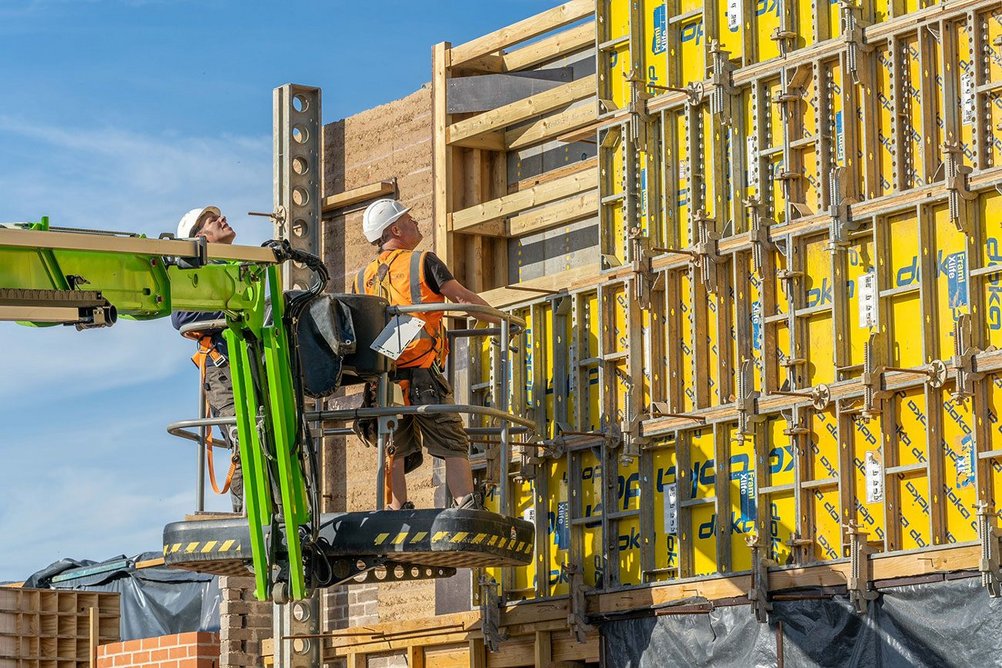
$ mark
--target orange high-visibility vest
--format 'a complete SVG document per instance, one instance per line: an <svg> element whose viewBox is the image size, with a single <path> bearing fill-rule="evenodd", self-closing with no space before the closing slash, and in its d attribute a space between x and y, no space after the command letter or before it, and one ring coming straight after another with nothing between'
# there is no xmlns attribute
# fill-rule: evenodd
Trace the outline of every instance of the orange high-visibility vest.
<svg viewBox="0 0 1002 668"><path fill-rule="evenodd" d="M354 288L357 293L384 297L391 305L400 306L446 302L445 298L431 289L425 277L425 260L427 253L398 249L381 252L378 258L358 272ZM436 361L443 366L448 350L447 336L444 329L442 312L415 314L426 323L418 336L402 352L396 363L398 368L430 368Z"/></svg>

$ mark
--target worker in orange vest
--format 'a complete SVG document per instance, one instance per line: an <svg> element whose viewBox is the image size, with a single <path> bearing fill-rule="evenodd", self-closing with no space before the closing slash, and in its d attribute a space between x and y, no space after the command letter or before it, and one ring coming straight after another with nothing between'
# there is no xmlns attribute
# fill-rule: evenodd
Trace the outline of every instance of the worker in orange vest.
<svg viewBox="0 0 1002 668"><path fill-rule="evenodd" d="M207 329L186 333L186 337L194 339L198 344L198 348L192 360L199 369L201 381L206 393L207 416L230 417L235 416L235 404L226 346L220 329ZM204 237L208 243L232 244L236 237L235 232L219 209L213 205L190 210L180 220L177 230L177 238L191 238ZM243 480L239 457L235 425L225 430L231 450L230 465L226 481L221 489L216 482L212 456L213 446L210 428L206 451L210 481L213 489L219 494L230 493L233 512L243 512ZM174 311L171 319L176 330L191 323L223 320L226 316L221 312L200 312Z"/></svg>
<svg viewBox="0 0 1002 668"><path fill-rule="evenodd" d="M358 272L354 285L355 293L383 296L394 306L445 302L447 298L455 303L487 305L486 301L456 280L446 265L433 252L415 250L423 238L417 223L403 204L396 200L380 199L369 205L363 214L363 231L366 238L378 248L378 257ZM474 493L472 472L469 460L469 440L459 413L402 416L398 422L387 450L390 475L390 509L396 510L415 507L408 499L405 474L421 463L421 443L430 454L445 460L446 482L457 508L482 508L482 499ZM444 373L448 342L441 312L416 314L424 323L417 337L406 346L397 360L392 378L400 386L406 405L454 404L452 390ZM365 425L356 425L356 430L370 446L374 440L372 421ZM473 314L480 320L496 323L495 317Z"/></svg>

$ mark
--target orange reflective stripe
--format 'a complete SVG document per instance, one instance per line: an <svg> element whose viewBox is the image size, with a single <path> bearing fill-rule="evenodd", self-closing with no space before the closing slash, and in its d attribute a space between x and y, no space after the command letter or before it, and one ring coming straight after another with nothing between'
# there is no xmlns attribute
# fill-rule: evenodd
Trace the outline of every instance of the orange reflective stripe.
<svg viewBox="0 0 1002 668"><path fill-rule="evenodd" d="M392 305L399 306L422 304L445 303L445 298L432 290L426 279L424 269L427 253L397 249L389 251L384 251L360 272L362 293L385 297ZM408 345L395 363L398 368L429 368L437 361L443 363L447 353L447 340L443 326L443 313L421 313L420 318L426 322L417 338Z"/></svg>

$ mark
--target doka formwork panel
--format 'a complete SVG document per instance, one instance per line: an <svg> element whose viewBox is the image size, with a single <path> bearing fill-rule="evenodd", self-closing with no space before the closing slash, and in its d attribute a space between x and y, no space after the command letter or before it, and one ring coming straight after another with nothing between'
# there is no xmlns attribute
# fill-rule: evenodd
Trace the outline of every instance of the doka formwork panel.
<svg viewBox="0 0 1002 668"><path fill-rule="evenodd" d="M15 668L83 668L91 665L90 645L118 641L120 632L119 594L115 593L11 588L0 588L0 666ZM97 612L95 629L91 628L90 612L93 608Z"/></svg>
<svg viewBox="0 0 1002 668"><path fill-rule="evenodd" d="M582 567L585 585L606 587L749 570L752 556L745 538L763 536L769 557L781 564L807 564L848 555L847 523L857 524L880 550L889 552L977 540L975 501L994 501L1002 439L997 418L1002 382L993 353L980 354L981 380L949 370L945 386L932 385L931 362L952 363L959 338L969 354L999 345L1002 328L998 240L1002 235L1002 196L996 193L1002 131L1002 9L989 2L870 6L842 16L834 4L826 17L808 2L782 8L775 32L771 17L731 4L598 2L597 6L598 96L608 114L598 137L600 164L600 265L570 285L515 309L528 325L522 339L525 383L513 383L548 438L565 431L630 430L644 438L625 458L596 446L557 459L527 460L533 475L514 476L512 497L520 512L547 526L533 566L506 576L514 597L568 593L567 563ZM772 53L753 34L723 57L705 40L720 36L732 9L749 25L774 35ZM809 394L827 384L838 400L814 408ZM699 81L703 92L667 93L659 86L685 86ZM686 26L702 24L697 40L681 39ZM481 400L490 402L490 379L481 378ZM629 115L638 99L655 113ZM674 416L653 415L655 402ZM649 261L647 275L630 269ZM801 392L800 400L776 392Z"/></svg>

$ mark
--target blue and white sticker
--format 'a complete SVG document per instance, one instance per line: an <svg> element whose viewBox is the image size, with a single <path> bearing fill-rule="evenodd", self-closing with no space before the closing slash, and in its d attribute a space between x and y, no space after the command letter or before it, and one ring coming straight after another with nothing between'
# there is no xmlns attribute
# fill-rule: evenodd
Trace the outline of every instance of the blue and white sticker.
<svg viewBox="0 0 1002 668"><path fill-rule="evenodd" d="M667 10L666 5L662 3L654 8L653 15L654 33L652 37L651 50L654 55L665 53L667 49Z"/></svg>
<svg viewBox="0 0 1002 668"><path fill-rule="evenodd" d="M941 271L948 277L948 302L951 309L956 309L969 306L969 288L967 255L965 250L945 257L940 264Z"/></svg>
<svg viewBox="0 0 1002 668"><path fill-rule="evenodd" d="M741 522L754 522L757 518L757 504L755 478L755 473L751 469L737 474L739 486Z"/></svg>
<svg viewBox="0 0 1002 668"><path fill-rule="evenodd" d="M727 21L729 32L736 32L741 29L742 19L742 0L728 0L727 7Z"/></svg>
<svg viewBox="0 0 1002 668"><path fill-rule="evenodd" d="M968 487L974 484L975 480L976 460L976 451L974 447L974 441L971 434L965 434L961 440L960 445L960 454L955 461L956 471L956 487L961 488Z"/></svg>
<svg viewBox="0 0 1002 668"><path fill-rule="evenodd" d="M761 300L755 300L751 305L752 346L755 351L761 352L763 348L763 308Z"/></svg>
<svg viewBox="0 0 1002 668"><path fill-rule="evenodd" d="M839 110L835 116L835 139L836 161L841 164L845 163L844 121L843 116L843 111Z"/></svg>
<svg viewBox="0 0 1002 668"><path fill-rule="evenodd" d="M555 542L557 549L568 549L570 545L569 507L567 501L557 503L557 512L555 524Z"/></svg>

